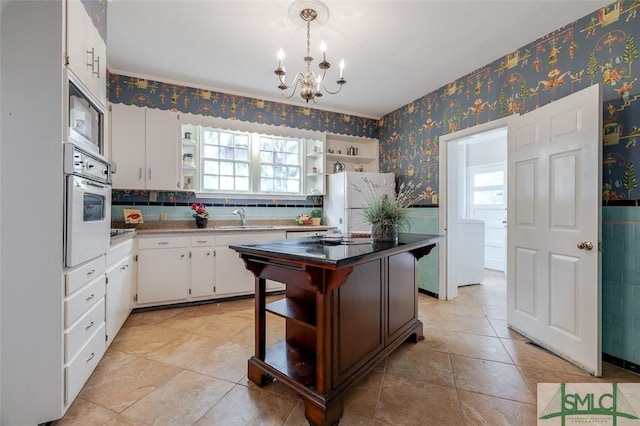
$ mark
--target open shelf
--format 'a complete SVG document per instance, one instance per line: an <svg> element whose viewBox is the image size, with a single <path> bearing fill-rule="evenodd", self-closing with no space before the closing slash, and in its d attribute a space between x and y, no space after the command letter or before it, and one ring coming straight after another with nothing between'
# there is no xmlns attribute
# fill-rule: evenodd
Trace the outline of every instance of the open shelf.
<svg viewBox="0 0 640 426"><path fill-rule="evenodd" d="M267 349L264 362L286 376L308 388L316 390L316 361L315 356L311 356L285 341L282 341Z"/></svg>
<svg viewBox="0 0 640 426"><path fill-rule="evenodd" d="M337 161L353 163L370 163L377 160L375 158L360 156L349 155L339 154L333 154L327 153L326 155L327 161Z"/></svg>
<svg viewBox="0 0 640 426"><path fill-rule="evenodd" d="M292 320L301 325L316 329L316 317L315 306L309 306L298 303L288 298L284 298L268 304L265 309L267 311L284 318Z"/></svg>
<svg viewBox="0 0 640 426"><path fill-rule="evenodd" d="M183 138L182 141L183 146L196 146L196 141L192 139L187 139Z"/></svg>

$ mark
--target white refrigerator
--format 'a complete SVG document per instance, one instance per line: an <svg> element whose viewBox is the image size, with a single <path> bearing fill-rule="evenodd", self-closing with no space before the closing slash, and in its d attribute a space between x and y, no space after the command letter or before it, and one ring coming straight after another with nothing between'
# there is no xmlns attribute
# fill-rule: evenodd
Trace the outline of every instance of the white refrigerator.
<svg viewBox="0 0 640 426"><path fill-rule="evenodd" d="M370 231L371 226L364 221L362 210L366 206L369 192L369 188L364 178L379 186L378 195L387 194L394 197L395 189L395 180L394 173L352 172L347 171L328 175L327 190L324 200L323 208L324 214L324 223L330 226L334 226L343 234L356 231Z"/></svg>

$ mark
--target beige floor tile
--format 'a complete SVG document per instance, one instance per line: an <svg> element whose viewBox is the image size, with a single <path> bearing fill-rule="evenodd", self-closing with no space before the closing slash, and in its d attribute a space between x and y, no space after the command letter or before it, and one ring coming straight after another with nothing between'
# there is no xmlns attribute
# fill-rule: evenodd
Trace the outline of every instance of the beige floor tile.
<svg viewBox="0 0 640 426"><path fill-rule="evenodd" d="M188 368L199 359L206 356L213 351L218 346L225 342L189 333L184 333L181 336L159 348L144 355L145 358L152 359L170 365L183 368Z"/></svg>
<svg viewBox="0 0 640 426"><path fill-rule="evenodd" d="M535 403L535 399L529 389L527 384L523 378L515 365L501 363L490 361L451 355L451 360L456 387L460 390L465 390L506 399L514 400L527 403Z"/></svg>
<svg viewBox="0 0 640 426"><path fill-rule="evenodd" d="M489 336L497 337L493 328L487 319L483 315L482 317L467 315L456 313L443 312L441 315L441 325L443 329L449 332L454 332L456 331Z"/></svg>
<svg viewBox="0 0 640 426"><path fill-rule="evenodd" d="M125 417L101 406L84 400L80 398L76 399L69 408L63 419L53 422L51 426L85 426L89 425L94 426L144 426L144 424Z"/></svg>
<svg viewBox="0 0 640 426"><path fill-rule="evenodd" d="M343 402L345 413L340 423L343 424L372 424L376 414L377 409L386 369L388 368L388 362L385 359L366 375L358 381L345 393Z"/></svg>
<svg viewBox="0 0 640 426"><path fill-rule="evenodd" d="M376 425L462 425L462 417L455 389L424 382L401 378L386 373L385 376L376 417Z"/></svg>
<svg viewBox="0 0 640 426"><path fill-rule="evenodd" d="M229 341L244 331L253 327L254 325L254 320L230 315L219 315L209 317L207 321L189 331L195 334L216 339Z"/></svg>
<svg viewBox="0 0 640 426"><path fill-rule="evenodd" d="M597 380L594 376L577 375L566 373L562 371L554 371L537 368L527 367L520 366L519 369L533 395L537 398L537 383L586 383L597 382Z"/></svg>
<svg viewBox="0 0 640 426"><path fill-rule="evenodd" d="M138 401L122 413L126 416L148 424L159 425L192 425L234 387L233 383L188 371L184 371L179 374Z"/></svg>
<svg viewBox="0 0 640 426"><path fill-rule="evenodd" d="M389 356L387 365L386 374L395 376L400 378L409 379L450 387L454 387L453 376L449 356L447 353L433 351L428 349L421 341L417 343L405 343Z"/></svg>
<svg viewBox="0 0 640 426"><path fill-rule="evenodd" d="M143 355L158 349L164 345L169 343L181 337L184 333L177 330L172 330L157 324L151 325L138 325L122 328L113 341L110 347L111 349L137 355Z"/></svg>
<svg viewBox="0 0 640 426"><path fill-rule="evenodd" d="M536 405L494 397L477 393L470 392L459 390L458 395L465 425L470 425L513 426L518 425L523 426L536 424Z"/></svg>
<svg viewBox="0 0 640 426"><path fill-rule="evenodd" d="M499 338L495 337L459 332L452 332L446 336L449 353L464 356L506 363L512 364L513 362Z"/></svg>
<svg viewBox="0 0 640 426"><path fill-rule="evenodd" d="M249 387L242 385L235 385L230 392L226 395L195 424L199 426L212 426L223 425L227 426L262 425L283 425L297 404L298 400L267 392L257 387Z"/></svg>
<svg viewBox="0 0 640 426"><path fill-rule="evenodd" d="M146 359L109 349L79 394L81 398L119 413L140 399L164 384L183 370L179 368L170 366L156 361Z"/></svg>
<svg viewBox="0 0 640 426"><path fill-rule="evenodd" d="M506 320L493 319L489 319L489 321L492 326L498 337L503 338L515 340L522 340L524 341L528 339L517 332L509 328Z"/></svg>
<svg viewBox="0 0 640 426"><path fill-rule="evenodd" d="M434 327L430 328L425 327L423 331L424 340L419 343L423 344L427 348L434 351L443 352L448 353L448 349L446 335L447 337L447 332L439 328Z"/></svg>
<svg viewBox="0 0 640 426"><path fill-rule="evenodd" d="M507 319L507 313L506 304L502 304L498 305L494 304L480 304L481 308L486 317L490 320L493 319L503 320L506 321Z"/></svg>
<svg viewBox="0 0 640 426"><path fill-rule="evenodd" d="M587 376L590 375L583 370L541 348L531 344L526 341L513 340L509 339L502 339L505 348L509 353L516 365L566 372L570 374Z"/></svg>
<svg viewBox="0 0 640 426"><path fill-rule="evenodd" d="M148 311L138 313L134 313L129 316L127 320L123 326L140 325L147 325L156 324L163 321L174 317L184 312L189 308L173 308L171 309L164 309Z"/></svg>
<svg viewBox="0 0 640 426"><path fill-rule="evenodd" d="M217 346L209 353L195 361L190 367L191 370L210 376L226 380L235 383L239 382L246 376L248 367L248 359L255 353L252 347L230 342L226 342Z"/></svg>

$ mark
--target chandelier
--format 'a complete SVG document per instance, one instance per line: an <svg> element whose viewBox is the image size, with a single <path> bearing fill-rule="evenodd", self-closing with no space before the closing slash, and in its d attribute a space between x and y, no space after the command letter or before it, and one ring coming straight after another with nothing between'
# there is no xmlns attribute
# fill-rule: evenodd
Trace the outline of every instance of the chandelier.
<svg viewBox="0 0 640 426"><path fill-rule="evenodd" d="M315 74L311 69L311 64L314 58L310 55L310 23L318 18L318 8L328 17L328 10L324 4L318 1L298 0L291 5L289 9L289 14L296 13L298 8L302 7L299 13L299 17L306 22L307 38L306 50L307 54L303 59L306 63L306 71L297 73L292 84L285 83L286 70L283 65L284 53L281 48L278 55L278 68L273 72L278 76L279 82L278 88L280 89L284 97L291 98L300 84L300 95L307 103L311 100L317 104L317 99L323 96L322 90L330 94L334 94L338 93L346 82L343 76L344 66L344 59L340 63L340 71L338 80L336 82L338 86L337 90L333 91L329 90L325 85L325 79L327 70L332 66L326 59L325 44L321 43L322 60L318 65L319 71ZM290 93L286 94L289 89Z"/></svg>

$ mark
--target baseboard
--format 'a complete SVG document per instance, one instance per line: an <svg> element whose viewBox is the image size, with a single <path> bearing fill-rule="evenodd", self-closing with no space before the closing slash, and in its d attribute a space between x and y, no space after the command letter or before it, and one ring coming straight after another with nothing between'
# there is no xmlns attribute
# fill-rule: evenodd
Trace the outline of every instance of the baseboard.
<svg viewBox="0 0 640 426"><path fill-rule="evenodd" d="M436 293L420 288L418 288L418 291L421 293L429 296L438 299L439 296L438 293Z"/></svg>
<svg viewBox="0 0 640 426"><path fill-rule="evenodd" d="M606 353L602 353L602 360L604 361L622 368L637 374L640 374L640 365L634 363L617 357Z"/></svg>

